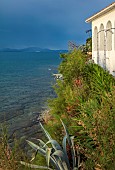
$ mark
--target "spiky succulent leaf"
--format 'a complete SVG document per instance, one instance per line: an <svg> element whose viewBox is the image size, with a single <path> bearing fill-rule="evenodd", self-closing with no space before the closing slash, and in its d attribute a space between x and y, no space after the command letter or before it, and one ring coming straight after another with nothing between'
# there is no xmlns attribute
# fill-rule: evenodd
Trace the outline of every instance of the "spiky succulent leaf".
<svg viewBox="0 0 115 170"><path fill-rule="evenodd" d="M65 170L63 164L64 163L59 156L55 155L53 156L52 154L52 156L56 161L59 168L59 170ZM65 169L68 170L68 169L69 168ZM65 162L65 164L66 164L66 163Z"/></svg>
<svg viewBox="0 0 115 170"><path fill-rule="evenodd" d="M68 130L66 126L63 122L61 119L61 121L65 131L68 143L71 149L71 152L73 164L73 169L76 165L76 159L74 146L73 139L72 138L74 137L70 137Z"/></svg>
<svg viewBox="0 0 115 170"><path fill-rule="evenodd" d="M45 142L44 143L41 139L37 139L39 142L39 146L44 149L44 148L47 149L48 147Z"/></svg>
<svg viewBox="0 0 115 170"><path fill-rule="evenodd" d="M49 140L52 140L52 137L50 135L45 129L41 123L40 124L40 125L46 136Z"/></svg>
<svg viewBox="0 0 115 170"><path fill-rule="evenodd" d="M27 140L28 144L36 151L37 151L42 155L46 157L46 150L45 150L42 148L41 148L37 145L32 142ZM57 169L58 170L58 165L54 158L52 157L50 157L50 160L53 166L55 166Z"/></svg>
<svg viewBox="0 0 115 170"><path fill-rule="evenodd" d="M67 139L69 145L71 146L71 142L68 130L66 126L61 119L62 126L63 124L64 129Z"/></svg>
<svg viewBox="0 0 115 170"><path fill-rule="evenodd" d="M68 170L68 165L65 154L63 154L65 153L59 150L58 150L56 151L51 155L54 156L57 160L57 157L60 161L61 163L62 161L63 168L66 166Z"/></svg>
<svg viewBox="0 0 115 170"><path fill-rule="evenodd" d="M55 155L59 157L64 158L64 153L62 151L58 150L56 150L52 155L54 156Z"/></svg>
<svg viewBox="0 0 115 170"><path fill-rule="evenodd" d="M44 156L46 155L46 151L39 147L39 146L28 140L27 139L27 143L36 151L37 151Z"/></svg>
<svg viewBox="0 0 115 170"><path fill-rule="evenodd" d="M60 170L65 170L63 163L64 163L59 157L58 159L58 164L60 168ZM67 168L66 170L68 170ZM66 163L65 162L65 164L66 164Z"/></svg>
<svg viewBox="0 0 115 170"><path fill-rule="evenodd" d="M65 155L66 160L68 167L68 169L70 169L70 165L67 153L67 136L65 135L63 139L62 145L63 147L63 151Z"/></svg>
<svg viewBox="0 0 115 170"><path fill-rule="evenodd" d="M22 161L20 161L21 164L31 168L37 169L41 169L54 170L50 168L45 166L40 166L32 164L27 163Z"/></svg>
<svg viewBox="0 0 115 170"><path fill-rule="evenodd" d="M49 140L43 147L44 149L44 146L50 143L51 143L53 148L56 150L61 150L62 152L62 148L56 140Z"/></svg>
<svg viewBox="0 0 115 170"><path fill-rule="evenodd" d="M50 160L50 156L52 148L47 148L46 151L46 161L48 168L49 166Z"/></svg>
<svg viewBox="0 0 115 170"><path fill-rule="evenodd" d="M76 157L74 143L74 136L71 136L70 138L72 146L71 144L71 150L73 163L73 169L76 165Z"/></svg>
<svg viewBox="0 0 115 170"><path fill-rule="evenodd" d="M41 147L45 145L45 142L43 140L35 138L30 138L32 139L38 142L39 142L39 146Z"/></svg>
<svg viewBox="0 0 115 170"><path fill-rule="evenodd" d="M71 168L68 168L67 163L63 162L63 166L65 170L69 170Z"/></svg>
<svg viewBox="0 0 115 170"><path fill-rule="evenodd" d="M48 166L48 167L42 166L35 165L26 163L21 161L21 164L25 165L32 168L36 168L47 169L51 170L51 168L49 168L49 165L51 163L54 167L57 170L69 170L70 168L69 160L68 157L66 147L67 149L67 141L71 149L71 153L73 160L73 169L76 170L77 168L75 167L76 163L76 158L74 144L74 140L73 142L74 137L70 137L67 128L63 122L61 121L64 128L65 132L66 135L64 136L62 144L63 148L60 145L57 141L52 139L50 135L44 128L40 122L40 125L41 127L49 141L46 143L39 139L37 139L39 142L40 147L36 144L32 142L27 140L27 143L36 151L35 156L31 159L33 160L36 156L38 152L44 156L46 157L47 166ZM52 148L50 148L49 149L48 144L51 144L52 146Z"/></svg>
<svg viewBox="0 0 115 170"><path fill-rule="evenodd" d="M77 162L78 168L79 170L80 165L81 167L80 160L80 156L79 149L77 149L77 158L78 162L77 160L78 164Z"/></svg>

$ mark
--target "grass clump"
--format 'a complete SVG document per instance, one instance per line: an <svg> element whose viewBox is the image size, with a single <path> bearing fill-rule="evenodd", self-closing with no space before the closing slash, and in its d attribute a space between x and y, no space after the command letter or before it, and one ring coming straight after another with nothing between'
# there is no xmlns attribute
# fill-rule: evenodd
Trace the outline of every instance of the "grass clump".
<svg viewBox="0 0 115 170"><path fill-rule="evenodd" d="M5 126L5 122L2 126L2 132L0 136L0 166L1 170L22 170L22 165L20 165L19 160L27 160L27 158L25 156L24 152L19 146L19 141L15 139L14 138L14 143L13 147L10 147L10 145L8 141L9 138L7 130L8 129L6 125ZM23 168L23 170L26 170L26 168Z"/></svg>

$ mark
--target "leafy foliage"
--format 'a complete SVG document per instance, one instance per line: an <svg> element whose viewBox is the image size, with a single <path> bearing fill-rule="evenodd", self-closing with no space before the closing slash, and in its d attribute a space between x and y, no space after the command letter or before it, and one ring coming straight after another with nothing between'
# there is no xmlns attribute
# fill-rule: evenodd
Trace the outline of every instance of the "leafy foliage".
<svg viewBox="0 0 115 170"><path fill-rule="evenodd" d="M86 43L86 51L91 52L92 50L92 38L90 37L91 38L87 38Z"/></svg>

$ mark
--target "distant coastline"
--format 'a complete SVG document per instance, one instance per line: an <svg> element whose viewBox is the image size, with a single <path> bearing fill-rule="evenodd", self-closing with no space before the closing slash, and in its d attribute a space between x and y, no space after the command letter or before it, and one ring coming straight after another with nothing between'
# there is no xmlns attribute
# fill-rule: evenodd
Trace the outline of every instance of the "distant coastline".
<svg viewBox="0 0 115 170"><path fill-rule="evenodd" d="M56 53L56 51L61 53L66 52L67 52L67 50L63 50L59 49L60 50L54 50L45 48L35 47L29 47L27 48L16 49L14 48L15 49L11 48L0 48L0 52L51 52L55 51Z"/></svg>

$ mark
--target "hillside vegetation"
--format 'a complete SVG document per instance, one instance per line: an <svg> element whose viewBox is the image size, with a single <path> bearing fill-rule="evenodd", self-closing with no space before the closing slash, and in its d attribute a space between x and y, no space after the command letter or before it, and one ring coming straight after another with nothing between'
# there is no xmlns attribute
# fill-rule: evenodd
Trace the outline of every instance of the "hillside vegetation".
<svg viewBox="0 0 115 170"><path fill-rule="evenodd" d="M63 134L60 118L62 119L65 124L66 124L71 135L75 136L76 147L79 148L81 155L81 164L83 165L83 169L87 169L90 170L95 168L96 169L115 170L115 79L108 72L104 70L99 66L95 64L89 59L87 55L84 54L80 51L73 51L72 53L64 54L60 55L63 59L63 60L59 67L59 71L63 76L63 80L57 80L56 84L54 87L57 97L49 101L51 118L48 122L46 126L51 135L59 141L62 138Z"/></svg>

